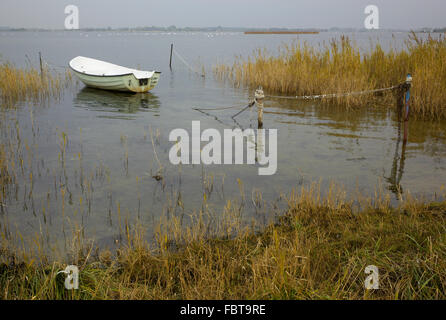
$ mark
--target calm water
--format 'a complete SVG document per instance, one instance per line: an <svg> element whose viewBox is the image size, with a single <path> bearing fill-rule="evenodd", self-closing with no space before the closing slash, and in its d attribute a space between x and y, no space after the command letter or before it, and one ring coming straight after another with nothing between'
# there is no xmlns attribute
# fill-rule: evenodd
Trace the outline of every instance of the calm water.
<svg viewBox="0 0 446 320"><path fill-rule="evenodd" d="M352 112L321 106L314 102L272 100L265 102L264 128L278 128L278 170L274 176L259 176L255 165L187 166L177 167L170 164L167 155L172 144L168 141L168 133L175 128L191 130L192 120L201 120L201 128L233 128L236 124L230 119L235 110L209 112L219 119L194 111L193 107L208 108L246 104L252 94L248 90L235 88L214 79L211 67L217 63L232 61L236 54L248 55L256 48L266 48L274 52L280 44L293 42L298 37L285 35L245 35L238 33L147 33L49 32L45 33L3 32L0 36L0 53L3 59L21 66L30 63L37 66L38 51L52 66L66 66L71 58L80 55L96 58L131 67L162 71L160 83L151 93L135 95L114 93L85 88L82 84L74 85L63 92L61 99L45 105L24 105L13 111L2 110L2 144L20 129L20 144L16 141L18 153L22 155L24 170L18 176L17 186L10 191L2 210L1 223L29 235L44 230L54 241L73 225L82 225L87 236L105 242L117 233L118 220L125 217L152 223L180 198L185 208L176 207L176 211L192 212L202 208L203 192L208 192L210 209L218 213L227 199L241 199L239 178L247 199L245 209L247 217L252 214L251 196L254 191L261 191L264 201L273 201L293 188L322 179L324 187L333 180L350 191L357 190L371 195L379 185L391 192L398 180L403 190L432 198L446 180L446 123L433 123L410 120L409 140L404 150L398 140L398 125L394 111L387 108L367 108ZM385 49L402 47L408 34L373 33L349 34L364 51L378 40ZM168 68L170 43L195 68L205 67L206 74L204 78L192 73L174 56L173 71ZM315 46L341 34L324 33L299 38ZM256 126L255 110L243 113L237 120L245 128ZM164 180L153 179L159 168L157 157L164 168ZM65 135L67 143L65 150L62 143Z"/></svg>

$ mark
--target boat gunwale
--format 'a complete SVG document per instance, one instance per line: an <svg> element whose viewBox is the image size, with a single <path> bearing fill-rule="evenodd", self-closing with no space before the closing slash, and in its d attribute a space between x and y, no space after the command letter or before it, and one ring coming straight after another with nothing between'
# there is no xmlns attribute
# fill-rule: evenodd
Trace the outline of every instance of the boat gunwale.
<svg viewBox="0 0 446 320"><path fill-rule="evenodd" d="M141 80L137 78L136 77L133 72L129 73L122 74L116 75L96 75L84 72L81 72L75 69L69 64L68 63L69 68L75 72L79 73L80 74L87 75L93 77L103 78L108 77L121 77L131 75L133 75L136 79ZM157 71L153 71L154 74L160 74L163 72ZM149 79L153 77L153 74L152 77L148 78L140 78L143 79Z"/></svg>

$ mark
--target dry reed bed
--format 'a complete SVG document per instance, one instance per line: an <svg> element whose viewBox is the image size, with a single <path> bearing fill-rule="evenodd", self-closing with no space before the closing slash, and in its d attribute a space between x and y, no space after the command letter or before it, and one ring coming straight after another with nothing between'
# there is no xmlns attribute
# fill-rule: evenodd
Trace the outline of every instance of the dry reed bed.
<svg viewBox="0 0 446 320"><path fill-rule="evenodd" d="M69 262L80 266L80 289L75 291L64 290L64 277L55 273L65 268L65 264L47 262L37 265L36 258L29 255L24 258L11 253L3 246L3 262L0 266L0 298L5 299L328 299L445 299L446 285L446 203L425 204L407 196L397 209L391 207L387 196L372 199L360 198L355 201L347 201L343 191L332 188L323 197L318 186L310 188L291 192L286 198L288 207L282 216L259 232L248 226L238 223L238 204L230 202L224 207L220 223L212 224L213 236L209 235L203 212L194 215L193 223L186 227L179 227L178 219L170 218L159 224L155 244L148 244L141 227L125 228L129 243L115 252L77 247L77 254ZM365 267L372 264L378 266L380 274L380 289L375 291L364 290Z"/></svg>
<svg viewBox="0 0 446 320"><path fill-rule="evenodd" d="M415 116L432 119L446 117L446 109L444 101L446 101L446 38L441 35L437 38L419 39L414 32L406 42L405 50L397 51L392 49L386 53L378 43L369 53L361 54L359 49L348 38L343 36L340 40L333 39L329 45L324 45L317 48L304 44L296 43L279 47L279 55L272 55L264 50L258 50L251 56L246 59L238 57L232 65L217 65L214 69L217 78L230 80L235 86L263 87L267 94L279 93L286 95L308 95L355 92L388 87L404 82L407 73L411 73L413 77L411 111ZM360 95L325 100L350 107L363 107L374 102L374 95ZM392 99L385 102L396 101Z"/></svg>
<svg viewBox="0 0 446 320"><path fill-rule="evenodd" d="M63 88L67 86L72 80L71 74L68 70L63 73L52 73L45 67L42 72L32 67L24 69L18 68L12 64L7 62L0 64L0 102L2 108L11 108L16 107L17 103L25 101L30 101L34 103L42 102L50 97L59 97Z"/></svg>

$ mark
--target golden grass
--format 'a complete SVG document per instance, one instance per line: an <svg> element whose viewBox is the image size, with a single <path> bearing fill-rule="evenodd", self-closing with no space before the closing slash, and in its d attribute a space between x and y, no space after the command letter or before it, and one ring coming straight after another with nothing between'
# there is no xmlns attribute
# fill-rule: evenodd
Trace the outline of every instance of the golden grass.
<svg viewBox="0 0 446 320"><path fill-rule="evenodd" d="M329 45L324 45L319 48L311 47L306 44L300 44L284 45L279 48L279 54L275 56L270 54L264 50L258 50L251 56L246 59L238 57L233 65L218 65L213 69L216 76L221 79L228 79L236 86L263 87L267 94L277 93L296 96L354 92L389 87L404 82L407 73L411 73L413 77L411 108L411 113L417 116L425 118L446 118L445 102L446 98L446 38L442 35L435 39L431 37L424 41L420 39L413 33L406 42L406 49L398 52L393 49L386 53L378 43L369 53L361 54L359 49L346 37L341 37L340 41L333 39ZM326 100L350 107L364 107L373 101L373 95L361 95Z"/></svg>
<svg viewBox="0 0 446 320"><path fill-rule="evenodd" d="M0 103L3 108L12 108L16 106L18 102L28 101L39 102L51 96L59 96L63 88L71 79L71 75L68 70L63 74L56 73L56 74L51 73L48 69L44 68L42 73L38 70L32 67L24 69L18 68L7 62L0 64Z"/></svg>
<svg viewBox="0 0 446 320"><path fill-rule="evenodd" d="M427 204L408 198L397 208L392 208L387 197L372 199L345 200L345 193L332 187L324 198L316 186L292 192L286 197L289 206L282 215L260 232L249 226L242 226L237 218L239 206L230 202L224 207L220 223L208 224L202 212L194 216L189 226L180 228L178 218L163 220L159 225L154 245L145 241L143 228L125 228L128 244L113 253L106 250L96 252L92 247L77 252L69 262L80 267L80 289L73 291L64 290L64 277L55 273L65 268L65 264L46 262L39 264L29 254L23 259L3 248L4 264L0 264L0 298L5 299L446 299L446 291L446 203ZM364 290L365 267L369 265L377 265L380 275L380 289L375 291Z"/></svg>

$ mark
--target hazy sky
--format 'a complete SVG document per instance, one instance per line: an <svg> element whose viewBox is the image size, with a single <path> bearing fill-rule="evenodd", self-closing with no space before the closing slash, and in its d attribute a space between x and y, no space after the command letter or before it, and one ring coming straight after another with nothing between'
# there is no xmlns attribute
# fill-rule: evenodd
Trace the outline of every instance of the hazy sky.
<svg viewBox="0 0 446 320"><path fill-rule="evenodd" d="M363 27L365 18L364 9L369 4L377 5L380 11L380 28L401 28L405 29L425 27L446 27L446 0L282 0L128 0L0 0L0 26L50 28L63 28L65 18L64 9L66 5L73 4L79 7L81 28L90 27L163 26L175 25L179 27L191 26L200 27L210 26L243 27L270 27L309 28L350 27L359 28Z"/></svg>

